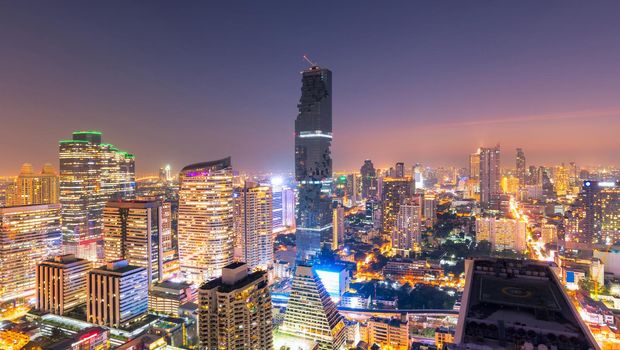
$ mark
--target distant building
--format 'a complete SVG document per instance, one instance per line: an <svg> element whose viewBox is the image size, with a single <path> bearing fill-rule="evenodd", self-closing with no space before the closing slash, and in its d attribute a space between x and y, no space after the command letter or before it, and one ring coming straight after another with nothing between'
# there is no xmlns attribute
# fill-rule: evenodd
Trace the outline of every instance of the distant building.
<svg viewBox="0 0 620 350"><path fill-rule="evenodd" d="M345 211L343 205L336 204L332 210L333 216L333 234L331 250L336 250L340 248L344 245L345 231L344 223L345 219Z"/></svg>
<svg viewBox="0 0 620 350"><path fill-rule="evenodd" d="M340 300L340 307L346 308L357 309L369 309L371 300L370 296L365 296L361 294L357 293L349 292L345 292L342 296Z"/></svg>
<svg viewBox="0 0 620 350"><path fill-rule="evenodd" d="M126 259L107 263L107 265L92 269L89 273L87 283L87 322L114 328L118 328L146 314L148 310L148 280L146 268L128 265Z"/></svg>
<svg viewBox="0 0 620 350"><path fill-rule="evenodd" d="M405 176L404 163L402 162L397 162L395 166L395 173L394 177L398 178L402 178Z"/></svg>
<svg viewBox="0 0 620 350"><path fill-rule="evenodd" d="M477 151L477 152L470 155L469 160L469 177L472 179L479 179L480 173L480 150Z"/></svg>
<svg viewBox="0 0 620 350"><path fill-rule="evenodd" d="M391 232L396 224L397 218L401 205L404 201L412 196L412 186L410 178L383 178L382 203L382 228L384 232Z"/></svg>
<svg viewBox="0 0 620 350"><path fill-rule="evenodd" d="M233 261L234 230L233 225L233 175L230 157L219 160L189 165L182 169L179 176L180 185L179 194L178 225L178 249L181 272L187 280L198 285L204 281L221 275L221 269Z"/></svg>
<svg viewBox="0 0 620 350"><path fill-rule="evenodd" d="M423 217L428 227L432 227L435 223L437 219L437 199L434 193L426 193L423 197Z"/></svg>
<svg viewBox="0 0 620 350"><path fill-rule="evenodd" d="M567 296L561 283L548 263L536 262L527 260L489 259L466 259L465 264L465 286L455 334L454 344L449 349L513 348L550 349L599 349L595 340L581 319L580 315Z"/></svg>
<svg viewBox="0 0 620 350"><path fill-rule="evenodd" d="M33 205L8 207L0 208L0 303L33 296L36 288L36 267L38 263L52 256L60 254L61 244L60 204L49 204L45 205Z"/></svg>
<svg viewBox="0 0 620 350"><path fill-rule="evenodd" d="M515 219L484 217L476 218L476 243L485 240L489 242L493 250L503 250L507 249L522 252L526 249L526 239L527 237L526 222Z"/></svg>
<svg viewBox="0 0 620 350"><path fill-rule="evenodd" d="M557 226L553 224L548 223L544 223L541 227L541 238L544 244L556 243L558 239L558 233Z"/></svg>
<svg viewBox="0 0 620 350"><path fill-rule="evenodd" d="M518 180L519 186L520 188L524 187L527 181L527 177L526 160L525 155L522 148L517 148L516 151L516 176Z"/></svg>
<svg viewBox="0 0 620 350"><path fill-rule="evenodd" d="M244 263L232 263L222 269L222 276L205 283L199 288L199 336L201 348L208 349L246 350L247 349L260 350L273 348L272 329L272 305L265 271L248 272L248 266Z"/></svg>
<svg viewBox="0 0 620 350"><path fill-rule="evenodd" d="M7 201L6 206L19 206L28 205L51 204L59 203L59 178L53 167L49 164L45 164L40 174L35 174L31 164L26 163L22 165L20 172L14 184L7 194Z"/></svg>
<svg viewBox="0 0 620 350"><path fill-rule="evenodd" d="M419 204L412 200L405 200L400 206L399 211L394 229L392 231L392 248L398 253L404 255L408 255L409 252L414 250L421 240L421 227L422 211Z"/></svg>
<svg viewBox="0 0 620 350"><path fill-rule="evenodd" d="M437 263L432 263L425 260L395 259L392 259L387 262L382 271L382 275L398 278L404 278L402 277L422 279L425 278L432 279L436 279L443 276L443 268Z"/></svg>
<svg viewBox="0 0 620 350"><path fill-rule="evenodd" d="M377 198L377 175L375 169L371 160L365 160L363 165L360 170L361 178L361 193L362 199L369 200L367 199Z"/></svg>
<svg viewBox="0 0 620 350"><path fill-rule="evenodd" d="M74 255L60 255L44 261L37 265L36 281L36 289L37 309L59 315L62 315L78 306L86 303L86 290L87 276L92 267L92 263L88 260L76 258Z"/></svg>
<svg viewBox="0 0 620 350"><path fill-rule="evenodd" d="M398 350L409 350L410 346L409 331L409 324L407 320L372 317L368 320L367 326L368 328L368 335L369 345L377 344L382 348L388 348Z"/></svg>
<svg viewBox="0 0 620 350"><path fill-rule="evenodd" d="M479 177L480 181L480 201L482 209L499 210L500 181L501 174L500 169L500 148L498 144L496 147L490 148L480 148L480 173Z"/></svg>

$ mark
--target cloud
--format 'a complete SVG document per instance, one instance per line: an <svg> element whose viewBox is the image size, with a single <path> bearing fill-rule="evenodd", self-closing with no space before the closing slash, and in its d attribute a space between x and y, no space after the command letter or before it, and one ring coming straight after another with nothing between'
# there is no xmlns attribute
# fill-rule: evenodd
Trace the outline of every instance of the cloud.
<svg viewBox="0 0 620 350"><path fill-rule="evenodd" d="M588 110L583 110L577 111L527 115L493 118L486 118L474 120L466 120L455 122L432 124L424 125L428 127L452 127L477 126L517 123L531 122L564 120L595 119L613 117L620 117L620 108L609 108L611 109Z"/></svg>

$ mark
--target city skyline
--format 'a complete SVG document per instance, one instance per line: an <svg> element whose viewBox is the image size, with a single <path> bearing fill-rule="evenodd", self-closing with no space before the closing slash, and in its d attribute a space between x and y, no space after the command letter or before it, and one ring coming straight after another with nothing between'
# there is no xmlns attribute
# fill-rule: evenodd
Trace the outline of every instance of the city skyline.
<svg viewBox="0 0 620 350"><path fill-rule="evenodd" d="M163 3L150 7L140 4L124 4L121 16L112 5L99 4L91 6L75 4L58 9L48 5L6 4L1 19L2 54L0 100L2 118L0 175L15 175L24 161L38 167L55 161L58 141L74 130L100 130L110 141L136 153L137 173L150 174L169 162L176 170L189 163L232 156L239 171L293 172L294 162L290 149L294 141L292 122L296 115L299 73L308 66L302 59L303 53L335 72L334 141L332 148L335 171L359 169L365 159L373 159L378 168L399 161L437 165L466 165L467 155L479 147L500 144L505 151L523 147L531 165L574 161L582 165L619 164L613 132L620 127L618 48L610 44L620 34L614 16L620 5L610 1L591 6L577 2L546 3L527 1L510 4L405 4L388 8L363 1L355 9L345 4L332 4L318 25L301 4L189 5L182 8ZM103 25L114 18L115 28ZM20 152L9 151L18 144Z"/></svg>

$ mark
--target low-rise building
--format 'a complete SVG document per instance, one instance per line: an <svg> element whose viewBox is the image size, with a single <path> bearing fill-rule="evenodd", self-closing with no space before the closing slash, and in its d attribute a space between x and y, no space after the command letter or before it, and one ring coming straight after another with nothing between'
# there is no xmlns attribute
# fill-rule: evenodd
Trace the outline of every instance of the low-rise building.
<svg viewBox="0 0 620 350"><path fill-rule="evenodd" d="M371 317L368 321L368 335L369 345L378 344L381 348L388 347L397 350L408 350L410 346L409 331L409 326L408 321L399 319L389 319L385 318Z"/></svg>

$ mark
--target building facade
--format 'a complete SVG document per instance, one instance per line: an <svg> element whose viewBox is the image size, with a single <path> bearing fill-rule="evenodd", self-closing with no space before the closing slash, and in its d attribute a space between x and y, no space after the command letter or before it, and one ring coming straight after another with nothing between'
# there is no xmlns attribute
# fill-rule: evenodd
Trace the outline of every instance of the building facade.
<svg viewBox="0 0 620 350"><path fill-rule="evenodd" d="M79 131L73 133L73 138L69 140L61 140L59 148L60 166L60 201L62 205L62 217L64 248L66 252L93 261L100 258L98 251L102 244L102 236L103 228L102 217L105 204L109 199L133 198L135 189L135 173L134 156L117 148L110 144L102 143L102 133L95 131Z"/></svg>
<svg viewBox="0 0 620 350"><path fill-rule="evenodd" d="M501 192L500 185L500 180L501 176L500 169L500 147L498 144L496 147L490 148L481 148L479 156L480 158L480 170L479 174L480 184L480 203L482 208L488 210L500 210L500 196Z"/></svg>
<svg viewBox="0 0 620 350"><path fill-rule="evenodd" d="M164 280L164 264L167 251L172 248L171 226L169 220L165 219L170 217L170 204L158 201L128 200L122 201L109 201L104 209L103 217L104 231L104 261L127 260L130 265L146 268L149 282Z"/></svg>
<svg viewBox="0 0 620 350"><path fill-rule="evenodd" d="M40 174L35 174L31 164L26 163L22 165L20 172L14 184L7 194L7 201L6 206L15 206L45 204L54 204L59 203L59 180L58 175L50 164L45 164Z"/></svg>
<svg viewBox="0 0 620 350"><path fill-rule="evenodd" d="M146 314L148 310L148 282L147 271L142 267L130 266L125 259L109 262L105 265L91 270L88 275L87 282L87 321L94 324L116 328L124 326Z"/></svg>
<svg viewBox="0 0 620 350"><path fill-rule="evenodd" d="M279 329L282 333L308 340L318 343L321 350L342 350L345 342L346 335L344 322L329 294L317 274L311 266L299 264L295 272L290 296L283 323Z"/></svg>
<svg viewBox="0 0 620 350"><path fill-rule="evenodd" d="M86 290L87 276L92 267L92 263L88 260L76 258L74 255L60 255L44 261L37 265L36 280L37 309L59 315L62 315L78 306L86 303Z"/></svg>
<svg viewBox="0 0 620 350"><path fill-rule="evenodd" d="M38 263L52 256L60 254L61 244L60 204L50 204L46 205L37 205L6 207L0 209L0 302L11 301L16 299L30 297L35 294L36 286L36 267Z"/></svg>
<svg viewBox="0 0 620 350"><path fill-rule="evenodd" d="M332 94L331 71L317 66L313 66L302 73L301 95L298 106L299 112L295 121L295 177L298 184L298 203L296 225L297 259L303 261L312 259L320 251L322 242L331 241L332 227L332 217L330 208L331 198L332 159L330 150L332 138Z"/></svg>
<svg viewBox="0 0 620 350"><path fill-rule="evenodd" d="M180 180L178 219L178 238L179 260L182 273L186 279L198 285L204 281L221 275L221 269L233 261L234 240L235 234L233 226L233 175L230 157L219 160L189 165L182 169L179 176Z"/></svg>
<svg viewBox="0 0 620 350"><path fill-rule="evenodd" d="M267 275L265 271L257 271L250 273L245 263L232 263L222 269L222 276L203 284L199 289L199 337L201 349L259 350L268 349L273 349L271 297L268 288Z"/></svg>
<svg viewBox="0 0 620 350"><path fill-rule="evenodd" d="M250 270L258 269L267 270L273 266L274 254L272 227L273 210L272 207L272 191L271 187L258 185L258 183L246 182L245 186L240 190L238 199L240 204L239 213L239 235L241 239L242 258Z"/></svg>

